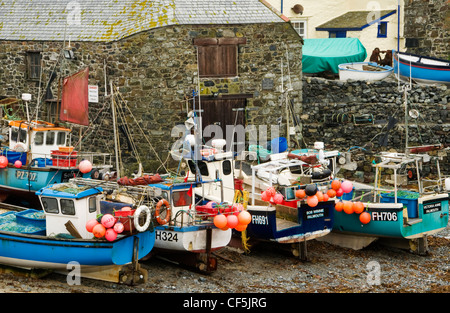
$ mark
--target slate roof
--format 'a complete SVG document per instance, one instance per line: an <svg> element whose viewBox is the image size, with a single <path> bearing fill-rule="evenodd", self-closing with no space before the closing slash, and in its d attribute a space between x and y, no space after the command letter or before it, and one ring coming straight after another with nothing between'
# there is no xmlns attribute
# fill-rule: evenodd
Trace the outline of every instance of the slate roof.
<svg viewBox="0 0 450 313"><path fill-rule="evenodd" d="M265 1L253 0L158 0L154 1L140 0L0 0L0 40L46 40L99 41L108 42L118 40L136 33L153 28L171 25L184 24L237 24L282 22L287 20Z"/></svg>
<svg viewBox="0 0 450 313"><path fill-rule="evenodd" d="M316 27L316 30L328 30L335 29L350 30L354 30L358 31L379 21L397 12L394 10L381 10L379 11L350 11L325 23L321 25ZM373 17L376 16L376 18Z"/></svg>

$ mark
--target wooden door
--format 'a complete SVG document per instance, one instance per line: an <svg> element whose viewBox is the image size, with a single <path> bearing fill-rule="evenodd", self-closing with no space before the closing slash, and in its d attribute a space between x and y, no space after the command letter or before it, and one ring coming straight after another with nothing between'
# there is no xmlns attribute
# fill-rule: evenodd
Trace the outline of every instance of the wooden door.
<svg viewBox="0 0 450 313"><path fill-rule="evenodd" d="M233 151L238 151L239 147L245 144L245 114L246 98L234 98L230 99L212 98L201 100L202 112L203 143L210 144L212 139L227 139L226 151L230 149L230 145L232 138L233 130L234 128Z"/></svg>

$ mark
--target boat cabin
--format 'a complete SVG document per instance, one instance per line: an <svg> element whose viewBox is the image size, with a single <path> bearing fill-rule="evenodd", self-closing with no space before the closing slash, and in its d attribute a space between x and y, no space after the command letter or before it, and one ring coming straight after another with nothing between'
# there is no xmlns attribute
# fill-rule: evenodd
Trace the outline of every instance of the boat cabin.
<svg viewBox="0 0 450 313"><path fill-rule="evenodd" d="M58 151L60 147L67 147L71 130L63 127L58 127L50 123L39 121L34 121L30 123L22 120L20 121L10 121L9 126L9 150L13 152L21 154L20 159L23 165L33 163L32 160L50 159L53 151Z"/></svg>
<svg viewBox="0 0 450 313"><path fill-rule="evenodd" d="M67 225L70 221L83 239L92 239L92 234L87 231L85 226L88 221L96 218L100 211L100 201L104 200L104 196L102 188L80 187L72 183L64 183L60 184L56 184L46 188L43 188L36 193L39 197L43 209L46 217L46 230L47 236L59 234L70 234Z"/></svg>

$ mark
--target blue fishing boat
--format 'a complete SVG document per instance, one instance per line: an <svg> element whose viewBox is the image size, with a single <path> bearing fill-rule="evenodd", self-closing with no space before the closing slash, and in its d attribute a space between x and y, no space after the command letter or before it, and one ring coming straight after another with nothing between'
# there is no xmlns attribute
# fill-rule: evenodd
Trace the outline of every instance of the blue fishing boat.
<svg viewBox="0 0 450 313"><path fill-rule="evenodd" d="M107 192L107 200L113 200L114 204L104 208L102 213L113 213L123 207L137 208L132 216L139 216L139 207L144 208L152 217L151 222L155 230L155 244L150 257L154 255L168 259L174 262L188 266L205 273L214 272L217 268L217 258L211 253L227 246L231 238L231 229L220 229L215 226L213 220L218 211L209 211L205 206L207 201L192 191L196 188L208 188L209 184L214 182L177 179L170 178L166 175L154 175L160 179L148 180L122 178L115 182L102 181L91 179L76 178L71 180L81 185L95 186L100 184ZM140 228L135 220L131 227Z"/></svg>
<svg viewBox="0 0 450 313"><path fill-rule="evenodd" d="M430 57L393 51L394 61L394 72L397 78L408 81L410 80L413 82L421 84L443 84L450 86L450 61Z"/></svg>
<svg viewBox="0 0 450 313"><path fill-rule="evenodd" d="M333 231L344 236L337 235L338 240L346 238L348 246L357 249L361 248L380 238L385 238L405 240L424 240L427 236L435 234L445 229L449 219L449 193L439 189L435 186L424 186L420 176L419 166L430 160L430 156L423 154L381 153L381 162L372 165L376 169L374 186L353 183L354 189L343 201L363 201L367 220L362 220L360 214L346 213L342 210L335 213L335 223ZM394 187L388 188L381 185L381 174L384 168L394 172L388 181ZM406 175L399 175L400 170L406 167L418 176L404 181ZM426 249L416 251L420 253L427 253ZM412 183L416 185L417 189L411 190ZM344 237L349 234L353 237ZM404 184L404 188L398 187ZM408 183L409 189L405 188Z"/></svg>
<svg viewBox="0 0 450 313"><path fill-rule="evenodd" d="M105 196L101 187L91 188L81 187L71 183L63 183L41 189L37 193L42 204L43 210L30 209L18 212L9 210L0 214L0 263L9 266L30 269L47 269L59 272L66 272L74 266L79 266L80 276L120 282L126 282L123 266L130 264L135 265L134 270L145 276L147 272L136 266L137 261L148 254L152 250L155 240L155 233L153 229L148 229L141 232L125 232L118 234L116 239L110 240L95 237L86 227L87 221L94 220L100 212L100 208Z"/></svg>
<svg viewBox="0 0 450 313"><path fill-rule="evenodd" d="M36 192L42 188L52 184L66 182L71 178L78 176L85 177L98 177L100 171L105 171L111 168L111 155L104 153L92 153L88 152L78 153L70 144L70 129L46 122L38 121L27 122L22 120L9 122L9 145L1 148L0 153L4 161L0 167L0 200L4 201L10 196L27 201L31 206L39 207L38 198ZM88 172L82 173L79 168L79 163L83 160L88 160L93 166Z"/></svg>

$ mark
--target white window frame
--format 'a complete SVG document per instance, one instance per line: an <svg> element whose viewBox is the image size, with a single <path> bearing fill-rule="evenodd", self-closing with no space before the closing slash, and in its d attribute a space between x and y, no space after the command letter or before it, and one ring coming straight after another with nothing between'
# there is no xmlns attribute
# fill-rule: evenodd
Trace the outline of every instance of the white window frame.
<svg viewBox="0 0 450 313"><path fill-rule="evenodd" d="M297 32L303 39L307 39L307 20L292 20L292 24L294 28ZM303 24L303 35L300 31L300 26L295 24Z"/></svg>

